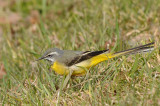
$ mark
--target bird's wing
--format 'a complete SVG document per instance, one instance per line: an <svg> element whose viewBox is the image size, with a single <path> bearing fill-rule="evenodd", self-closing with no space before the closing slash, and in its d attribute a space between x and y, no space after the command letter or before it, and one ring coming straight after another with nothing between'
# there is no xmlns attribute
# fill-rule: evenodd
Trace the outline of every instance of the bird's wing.
<svg viewBox="0 0 160 106"><path fill-rule="evenodd" d="M67 66L71 66L86 60L98 55L99 55L108 51L109 50L104 50L100 51L96 51L90 52L92 51L86 51L78 54L71 58L70 59L66 64Z"/></svg>

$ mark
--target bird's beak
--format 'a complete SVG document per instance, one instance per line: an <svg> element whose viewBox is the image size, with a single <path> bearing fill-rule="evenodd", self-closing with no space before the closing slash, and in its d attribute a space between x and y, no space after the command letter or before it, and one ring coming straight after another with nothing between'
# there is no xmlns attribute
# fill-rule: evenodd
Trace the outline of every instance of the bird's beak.
<svg viewBox="0 0 160 106"><path fill-rule="evenodd" d="M40 57L40 58L35 61L38 61L44 59L46 57Z"/></svg>

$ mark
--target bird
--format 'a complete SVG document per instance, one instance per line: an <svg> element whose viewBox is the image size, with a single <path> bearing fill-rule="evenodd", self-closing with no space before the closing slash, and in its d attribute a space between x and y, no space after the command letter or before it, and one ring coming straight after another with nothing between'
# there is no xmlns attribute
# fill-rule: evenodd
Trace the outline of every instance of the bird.
<svg viewBox="0 0 160 106"><path fill-rule="evenodd" d="M110 54L109 49L97 51L79 51L67 50L63 50L56 48L49 49L36 61L43 60L43 59L49 61L51 65L51 69L55 71L57 74L62 75L69 75L67 74L71 73L71 76L81 76L85 75L90 68L95 66L100 63L109 59L124 55L140 53L147 52L154 50L154 42L152 42L150 43L136 47L129 49L113 53L111 53Z"/></svg>

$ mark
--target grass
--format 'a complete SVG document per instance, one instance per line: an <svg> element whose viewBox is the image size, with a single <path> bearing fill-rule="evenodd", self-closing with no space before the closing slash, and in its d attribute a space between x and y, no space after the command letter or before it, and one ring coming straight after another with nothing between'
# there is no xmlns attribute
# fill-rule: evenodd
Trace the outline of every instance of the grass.
<svg viewBox="0 0 160 106"><path fill-rule="evenodd" d="M97 1L93 0L67 0L69 1L61 0L29 0L25 1L17 0L5 0L6 5L0 6L0 50L0 62L1 68L0 72L5 71L6 73L0 81L0 104L2 105L6 104L10 105L24 105L28 104L33 105L160 105L160 61L159 52L160 34L159 25L160 21L159 16L160 0L147 0L143 1L135 0L134 1L128 0L101 0ZM70 79L64 90L62 90L63 84L65 77L57 75L56 73L49 68L49 64L45 61L35 62L35 60L41 56L46 49L54 47L63 49L84 51L89 50L100 50L110 48L110 51L115 51L123 50L153 41L154 39L156 43L156 48L152 53L124 56L104 62L89 70L85 77L75 77ZM0 5L5 3L0 0Z"/></svg>

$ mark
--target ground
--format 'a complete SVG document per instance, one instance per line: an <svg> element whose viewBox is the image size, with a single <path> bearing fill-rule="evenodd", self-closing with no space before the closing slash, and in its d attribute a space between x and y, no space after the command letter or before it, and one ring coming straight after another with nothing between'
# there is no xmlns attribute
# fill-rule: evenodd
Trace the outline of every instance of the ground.
<svg viewBox="0 0 160 106"><path fill-rule="evenodd" d="M160 53L159 49L160 37L160 0L81 0L4 0L0 0L0 104L27 105L25 104L36 105L160 105ZM65 77L57 75L54 71L49 68L49 64L45 61L34 61L38 58L49 48L54 48L54 47L62 49L83 51L96 50L110 49L110 52L115 52L151 42L155 40L155 50L150 53L131 55L123 56L106 61L91 69L88 72L85 76L79 77L71 77L63 90L62 88Z"/></svg>

